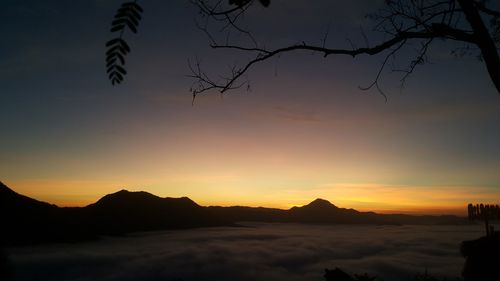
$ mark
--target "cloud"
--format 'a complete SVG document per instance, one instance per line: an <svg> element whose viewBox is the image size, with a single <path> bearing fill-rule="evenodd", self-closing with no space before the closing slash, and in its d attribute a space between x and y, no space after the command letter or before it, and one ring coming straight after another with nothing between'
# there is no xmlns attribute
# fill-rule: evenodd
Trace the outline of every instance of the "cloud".
<svg viewBox="0 0 500 281"><path fill-rule="evenodd" d="M289 224L251 224L250 227L234 228L218 228L136 234L129 237L107 238L96 242L67 245L51 245L11 249L10 255L18 280L147 280L218 280L275 280L280 281L323 280L323 268L340 267L352 273L369 273L377 275L385 280L397 280L427 271L433 275L454 277L459 276L464 261L457 249L462 240L473 239L480 235L481 228L474 226L328 226Z"/></svg>

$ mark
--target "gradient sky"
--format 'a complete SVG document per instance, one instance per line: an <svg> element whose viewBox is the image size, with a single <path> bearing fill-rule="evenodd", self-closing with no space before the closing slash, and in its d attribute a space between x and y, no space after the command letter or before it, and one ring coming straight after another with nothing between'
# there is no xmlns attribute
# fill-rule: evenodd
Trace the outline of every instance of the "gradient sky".
<svg viewBox="0 0 500 281"><path fill-rule="evenodd" d="M474 57L455 58L450 53L450 45L438 41L430 53L431 63L418 68L401 92L397 75L386 73L383 84L389 96L388 102L375 92L363 92L357 88L372 81L384 57L323 57L307 53L293 53L257 66L249 74L252 91L235 91L222 97L216 93L200 96L192 107L187 59L198 57L209 72L215 75L225 73L232 62L245 60L249 56L209 49L205 35L195 28L196 9L184 1L140 1L145 11L138 35L125 35L132 48L127 63L128 75L124 84L112 87L107 79L104 66L104 43L111 38L108 27L115 11L122 1L87 0L82 1L4 1L0 12L2 41L0 45L0 180L20 193L63 206L85 205L119 189L144 190L160 196L188 196L202 205L258 205L283 208L305 204L320 196L341 207L390 212L463 213L468 202L500 202L500 96L494 88L482 63ZM249 25L254 27L258 38L269 47L305 41L320 44L326 29L330 25L329 46L350 47L347 38L360 43L360 25L369 30L370 22L361 16L373 10L384 1L297 1L273 0L270 9L256 7L249 16ZM403 64L412 50L410 46L400 57ZM368 32L369 39L376 43L379 38Z"/></svg>

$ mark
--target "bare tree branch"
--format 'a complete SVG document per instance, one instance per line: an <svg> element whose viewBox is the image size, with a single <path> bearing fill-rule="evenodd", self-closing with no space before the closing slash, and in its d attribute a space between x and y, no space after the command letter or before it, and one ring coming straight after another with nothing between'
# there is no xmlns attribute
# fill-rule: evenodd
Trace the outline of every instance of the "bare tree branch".
<svg viewBox="0 0 500 281"><path fill-rule="evenodd" d="M222 75L215 79L201 68L199 60L194 63L188 62L191 73L189 76L194 79L191 89L194 98L197 94L213 90L222 93L245 86L249 89L248 80L244 79L246 75L254 65L286 53L305 51L322 54L325 58L334 55L345 55L353 57L361 55L377 55L387 52L372 83L367 87L359 87L363 90L375 88L387 99L379 84L383 72L390 58L395 58L397 53L406 46L415 43L421 45L406 69L396 71L404 73L401 79L402 86L417 66L423 64L427 59L427 55L432 43L438 39L463 43L464 46L453 45L450 52L465 55L477 50L477 54L485 64L489 75L498 92L500 93L500 12L486 5L491 1L483 0L386 0L383 8L368 17L374 21L373 31L384 35L385 40L371 46L363 29L361 29L361 35L364 40L364 47L358 48L356 43L349 39L350 49L329 47L327 41L330 31L328 26L319 46L304 42L287 45L276 48L268 48L258 42L248 27L244 26L244 19L249 10L257 4L266 7L270 5L271 0L189 0L197 8L204 22L196 21L197 27L206 34L213 49L235 51L249 54L253 57L242 64L232 65L228 74ZM124 66L124 56L131 50L121 36L107 42L107 70L113 84L120 83L127 72ZM135 34L140 17L141 7L134 1L125 3L118 11L112 24L112 31L119 31L121 35L125 27L129 27ZM214 21L219 29L214 33L211 28ZM226 36L222 44L217 34ZM234 35L244 35L233 42Z"/></svg>
<svg viewBox="0 0 500 281"><path fill-rule="evenodd" d="M229 49L254 54L254 58L249 60L239 67L233 66L229 75L223 79L213 80L199 68L191 68L192 73L191 77L195 78L199 87L192 89L193 95L210 90L216 90L222 93L232 89L239 88L248 82L239 81L253 66L281 54L299 51L309 51L320 53L325 57L333 55L346 55L354 57L361 55L376 55L384 52L388 52L379 69L373 82L367 87L360 87L363 91L375 87L382 95L386 97L379 84L380 78L390 57L394 57L396 53L409 43L413 41L420 42L420 48L415 57L403 72L401 83L404 84L407 78L413 73L415 68L426 61L426 56L431 45L436 39L450 40L478 47L483 57L491 78L500 93L500 61L498 57L498 50L493 41L498 37L492 36L478 13L497 19L496 24L491 24L492 33L500 33L500 12L486 7L484 1L468 0L386 0L384 8L369 17L376 22L374 30L388 35L389 39L371 47L369 46L366 34L362 32L366 47L356 48L352 42L352 49L328 48L326 40L329 33L328 29L324 36L320 46L304 43L296 44L273 49L268 49L260 46L246 29L242 29L239 25L239 20L242 14L252 7L255 1L251 0L229 1L237 6L226 6L219 0L212 5L208 5L209 0L192 0L203 15L216 21L226 21L227 25L251 38L255 46L249 47L244 44L234 44L227 40L223 44L211 39L211 47L215 49ZM209 34L208 29L204 30Z"/></svg>
<svg viewBox="0 0 500 281"><path fill-rule="evenodd" d="M322 53L324 57L332 55L347 55L353 57L363 54L370 55L376 55L400 43L405 43L411 39L421 39L444 38L474 43L474 38L470 34L456 30L447 26L440 25L436 25L427 31L417 32L402 32L389 40L373 47L368 47L353 49L332 49L318 46L303 44L289 46L273 50L268 50L260 48L245 47L234 45L211 45L215 49L234 49L244 51L257 52L256 57L248 62L242 67L234 71L231 78L225 79L224 83L218 83L210 79L210 90L215 89L223 93L230 89L234 89L233 84L255 64L266 60L277 55L289 52L304 50ZM204 76L200 77L199 72L195 71L191 77L196 78L207 79L208 77ZM379 70L376 81L378 80L381 74ZM200 88L194 95L201 93ZM373 85L362 89L371 89ZM402 45L398 46L397 50L401 49ZM205 91L209 89L203 89L203 93ZM386 59L383 64L385 67Z"/></svg>

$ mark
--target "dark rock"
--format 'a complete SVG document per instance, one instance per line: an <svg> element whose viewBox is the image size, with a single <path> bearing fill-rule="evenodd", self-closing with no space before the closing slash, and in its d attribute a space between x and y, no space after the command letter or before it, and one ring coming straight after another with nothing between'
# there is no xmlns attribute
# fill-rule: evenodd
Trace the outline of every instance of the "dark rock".
<svg viewBox="0 0 500 281"><path fill-rule="evenodd" d="M464 281L496 281L500 280L500 232L495 232L494 234L474 240L462 242L461 249L461 253L466 259L463 270L462 275L464 277Z"/></svg>
<svg viewBox="0 0 500 281"><path fill-rule="evenodd" d="M349 275L345 272L338 268L336 268L333 270L325 269L325 271L324 278L328 281L354 281L354 279Z"/></svg>

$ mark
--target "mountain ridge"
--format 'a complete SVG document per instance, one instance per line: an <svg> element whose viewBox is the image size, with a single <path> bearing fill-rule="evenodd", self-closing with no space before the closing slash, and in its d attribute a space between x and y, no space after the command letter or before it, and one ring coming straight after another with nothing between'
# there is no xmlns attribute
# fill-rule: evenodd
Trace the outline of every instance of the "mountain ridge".
<svg viewBox="0 0 500 281"><path fill-rule="evenodd" d="M238 226L238 222L244 221L267 222L337 224L370 224L383 225L418 224L465 224L468 220L454 216L417 216L398 214L379 214L372 212L362 212L352 209L339 208L327 200L318 198L303 206L284 209L238 206L227 207L215 206L201 206L187 197L174 198L170 197L160 197L144 191L129 191L124 189L104 196L95 202L84 207L60 207L19 194L0 182L0 219L2 219L5 231L0 233L0 243L19 245L53 242L75 242L97 238L103 235L122 235L133 232L224 226Z"/></svg>
<svg viewBox="0 0 500 281"><path fill-rule="evenodd" d="M158 201L164 200L171 201L180 201L186 204L190 204L194 205L199 206L196 202L187 197L180 197L176 198L172 197L160 197L145 191L129 191L125 189L120 190L114 193L108 194L102 197L97 201L84 207L88 207L94 205L100 205L118 201L131 201L129 200L143 201L147 200Z"/></svg>

